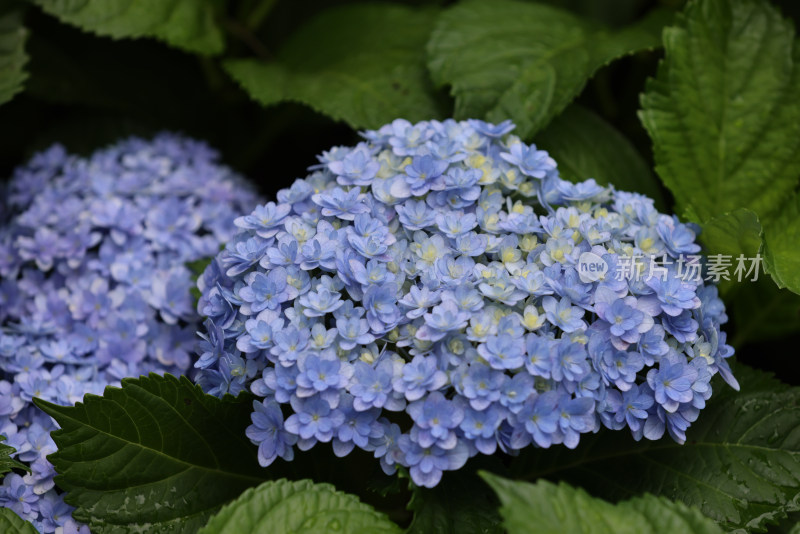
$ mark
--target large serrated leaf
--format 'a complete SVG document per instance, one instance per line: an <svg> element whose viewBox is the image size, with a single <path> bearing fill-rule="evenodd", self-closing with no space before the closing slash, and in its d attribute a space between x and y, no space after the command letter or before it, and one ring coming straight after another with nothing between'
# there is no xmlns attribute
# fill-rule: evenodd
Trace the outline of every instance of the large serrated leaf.
<svg viewBox="0 0 800 534"><path fill-rule="evenodd" d="M62 21L103 36L122 38L153 37L186 51L209 55L220 54L224 48L224 37L215 20L215 2L211 0L34 0L44 11L58 18Z"/></svg>
<svg viewBox="0 0 800 534"><path fill-rule="evenodd" d="M768 271L779 288L787 288L795 293L800 294L800 242L800 195L796 195L785 203L779 215L766 223L764 242L764 257Z"/></svg>
<svg viewBox="0 0 800 534"><path fill-rule="evenodd" d="M641 119L653 142L657 172L676 197L678 214L691 206L702 221L737 208L748 208L756 212L762 221L782 204L795 188L800 170L800 77L793 24L782 18L779 12L765 0L695 0L688 3L680 25L664 30L665 57L642 97Z"/></svg>
<svg viewBox="0 0 800 534"><path fill-rule="evenodd" d="M612 31L564 10L541 4L508 0L488 2L474 0L457 4L441 16L428 44L429 66L435 82L440 85L449 84L456 99L456 118L484 118L498 122L511 117L518 126L516 133L525 138L529 138L563 110L578 94L597 69L617 58L639 50L656 47L660 44L660 28L667 20L665 12L660 12L628 28Z"/></svg>
<svg viewBox="0 0 800 534"><path fill-rule="evenodd" d="M28 60L24 47L25 41L28 34L22 23L22 9L16 9L13 2L4 7L0 8L0 105L9 101L23 88L23 84L28 75L24 68Z"/></svg>
<svg viewBox="0 0 800 534"><path fill-rule="evenodd" d="M508 534L554 534L564 532L579 532L585 534L653 534L665 532L678 532L686 534L722 534L722 529L698 510L666 499L648 495L615 504L591 496L584 491L562 483L555 485L546 481L540 481L534 484L509 480L484 472L483 477L499 496L502 504L500 511Z"/></svg>
<svg viewBox="0 0 800 534"><path fill-rule="evenodd" d="M15 452L14 448L1 442L6 440L5 436L0 435L0 475L4 474L16 468L30 471L29 468L12 458L11 455ZM0 480L2 479L1 475Z"/></svg>
<svg viewBox="0 0 800 534"><path fill-rule="evenodd" d="M731 212L712 218L704 223L700 240L705 247L707 255L720 254L732 256L735 260L740 254L748 258L753 258L759 253L762 229L758 217L753 211L745 209L738 209Z"/></svg>
<svg viewBox="0 0 800 534"><path fill-rule="evenodd" d="M534 138L538 147L548 151L557 162L561 177L573 181L581 181L591 178L604 185L612 184L619 190L640 192L656 200L659 206L664 207L661 190L656 179L649 166L626 137L595 113L577 104L573 104L557 117L542 131Z"/></svg>
<svg viewBox="0 0 800 534"><path fill-rule="evenodd" d="M331 484L316 484L309 480L289 481L282 479L266 482L256 488L249 489L233 502L222 508L198 534L229 534L269 532L273 534L292 533L311 533L399 534L402 530L384 515L358 500L355 496L337 491Z"/></svg>
<svg viewBox="0 0 800 534"><path fill-rule="evenodd" d="M728 343L737 348L754 341L776 340L786 335L800 330L800 296L785 290L779 289L769 278L767 273L768 263L773 258L768 247L761 249L762 228L756 213L746 209L737 209L732 212L712 218L704 223L700 239L707 255L720 254L730 256L731 266L728 270L730 281L720 281L720 290L729 306L729 311L735 326L732 330L734 337L728 339ZM784 251L777 261L785 262L792 251Z"/></svg>
<svg viewBox="0 0 800 534"><path fill-rule="evenodd" d="M36 528L29 522L21 518L9 508L0 507L0 531L4 534L37 534Z"/></svg>
<svg viewBox="0 0 800 534"><path fill-rule="evenodd" d="M355 128L376 128L397 118L403 118L413 121L437 118L441 115L425 66L425 45L437 12L430 9L412 9L398 5L376 5L364 4L337 7L322 12L293 33L289 40L277 53L277 60L267 62L253 59L231 60L225 62L225 69L258 102L269 105L288 100L301 102L335 119L344 121Z"/></svg>
<svg viewBox="0 0 800 534"><path fill-rule="evenodd" d="M48 457L59 473L57 484L68 493L65 501L77 507L72 516L89 524L95 533L151 531L194 532L222 505L246 489L263 481L255 449L245 436L245 428L249 425L252 399L248 396L221 399L205 394L185 377L151 375L122 381L122 388L106 388L103 396L88 395L73 407L63 407L36 399L35 403L58 422L60 429L51 434L59 450Z"/></svg>
<svg viewBox="0 0 800 534"><path fill-rule="evenodd" d="M727 300L732 292L738 292L738 285L754 283L766 277L763 258L760 256L762 229L758 216L753 211L742 208L714 217L702 224L702 230L699 239L703 246L705 256L716 256L715 262L729 261L729 265L718 285L719 292L730 305L731 300ZM700 218L694 213L691 218L698 220ZM738 308L733 306L734 311Z"/></svg>
<svg viewBox="0 0 800 534"><path fill-rule="evenodd" d="M800 388L791 388L762 373L738 366L735 373L741 384L742 393L735 393L721 383L716 383L714 396L687 433L687 443L681 446L667 438L654 442L635 442L624 432L603 432L586 438L574 452L565 448L524 452L510 471L517 477L533 480L541 477L565 481L581 486L593 494L613 499L622 499L648 492L699 507L703 513L729 528L756 529L800 507Z"/></svg>

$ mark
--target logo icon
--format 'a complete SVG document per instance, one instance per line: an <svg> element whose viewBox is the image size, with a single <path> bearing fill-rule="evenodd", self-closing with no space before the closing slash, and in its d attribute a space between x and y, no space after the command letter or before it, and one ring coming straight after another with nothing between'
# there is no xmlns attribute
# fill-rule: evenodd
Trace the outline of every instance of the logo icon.
<svg viewBox="0 0 800 534"><path fill-rule="evenodd" d="M599 256L591 252L585 252L580 255L578 263L578 274L581 281L585 283L589 283L597 281L603 278L609 269L608 264Z"/></svg>

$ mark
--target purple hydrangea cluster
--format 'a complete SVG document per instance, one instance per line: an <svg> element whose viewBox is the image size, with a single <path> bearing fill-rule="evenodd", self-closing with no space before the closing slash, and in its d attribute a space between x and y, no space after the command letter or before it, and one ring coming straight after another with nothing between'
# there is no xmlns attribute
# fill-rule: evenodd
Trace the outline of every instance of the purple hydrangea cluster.
<svg viewBox="0 0 800 534"><path fill-rule="evenodd" d="M727 319L716 289L681 273L681 267L697 267L695 229L657 211L649 198L600 186L592 179L576 184L560 179L554 159L510 134L514 124L448 120L417 123L398 120L375 131L363 132L364 141L353 147L336 147L322 154L310 174L234 223L241 229L200 278L199 312L208 317L196 366L203 389L218 396L248 389L258 397L247 434L258 447L259 462L266 467L278 457L291 461L295 451L330 442L337 457L347 455L356 447L373 453L388 474L404 465L417 485L435 487L444 471L459 469L473 454L513 453L530 445L576 447L582 433L628 427L635 438L660 439L666 431L679 443L711 394L710 379L717 372L738 388L725 360L734 353L719 328ZM660 258L657 272L645 272L648 260Z"/></svg>
<svg viewBox="0 0 800 534"><path fill-rule="evenodd" d="M31 404L34 396L64 406L81 400L86 393L101 394L106 385L118 385L121 378L152 372L182 374L190 370L200 320L191 293L194 277L186 263L214 256L235 233L234 218L256 206L258 199L243 179L218 163L218 155L205 144L171 134L160 134L151 141L130 138L85 158L69 155L58 145L35 156L27 165L17 169L7 187L0 229L0 432L16 450L16 458L31 467L30 474L7 473L0 488L0 506L9 507L43 532L88 530L71 520L71 510L53 486L54 468L45 458L57 449L49 434L56 424Z"/></svg>

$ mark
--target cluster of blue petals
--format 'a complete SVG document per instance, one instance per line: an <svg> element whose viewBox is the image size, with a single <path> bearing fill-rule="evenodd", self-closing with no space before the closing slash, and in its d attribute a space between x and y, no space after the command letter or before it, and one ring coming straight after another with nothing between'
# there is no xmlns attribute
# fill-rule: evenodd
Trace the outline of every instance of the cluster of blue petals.
<svg viewBox="0 0 800 534"><path fill-rule="evenodd" d="M628 428L635 438L659 439L666 431L679 443L711 394L710 378L718 372L736 388L726 360L733 352L719 326L727 320L715 287L680 277L675 265L665 267L666 277L648 276L640 270L620 275L616 266L636 256L673 258L699 252L693 228L655 210L652 199L600 186L592 179L576 184L560 179L554 159L511 134L511 122L494 125L477 120L410 123L398 119L376 131L363 132L364 141L353 147L336 147L320 156L310 175L277 193L277 199L234 221L240 230L201 277L199 312L208 317L196 365L203 390L219 396L248 389L257 396L247 436L257 445L260 464L293 459L294 451L330 442L336 455L345 456L356 447L373 453L388 474L404 465L417 485L435 487L444 471L458 469L474 454L513 453L531 445L576 447L582 433ZM584 281L577 269L581 254L590 252L610 266L594 280Z"/></svg>
<svg viewBox="0 0 800 534"><path fill-rule="evenodd" d="M151 141L132 138L83 158L69 155L58 145L33 157L27 165L16 170L0 203L0 384L0 432L16 450L16 458L31 468L30 474L7 473L0 488L0 506L9 507L43 533L89 531L71 519L71 508L53 486L54 468L45 458L57 449L49 434L56 424L31 404L34 397L67 406L81 400L86 393L102 394L105 385L118 385L121 378L152 372L182 374L190 370L200 321L191 293L194 278L186 263L214 256L235 233L234 218L257 205L258 199L244 180L218 164L217 154L205 144L170 134L161 134Z"/></svg>

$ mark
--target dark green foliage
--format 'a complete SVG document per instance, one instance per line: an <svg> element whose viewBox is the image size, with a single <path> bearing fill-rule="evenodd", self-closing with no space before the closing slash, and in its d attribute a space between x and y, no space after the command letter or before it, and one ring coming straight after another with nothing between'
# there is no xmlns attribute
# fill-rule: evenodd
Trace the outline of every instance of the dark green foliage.
<svg viewBox="0 0 800 534"><path fill-rule="evenodd" d="M10 457L15 451L14 448L3 443L2 442L6 440L5 436L0 435L0 480L2 480L2 475L14 469L22 469L27 470L27 467Z"/></svg>
<svg viewBox="0 0 800 534"><path fill-rule="evenodd" d="M30 523L22 519L9 508L0 508L0 531L4 534L37 534L36 528Z"/></svg>
<svg viewBox="0 0 800 534"><path fill-rule="evenodd" d="M22 23L23 11L21 5L12 1L0 7L0 105L11 100L22 88L23 83L27 77L24 67L28 60L28 57L24 50L24 44L28 33Z"/></svg>
<svg viewBox="0 0 800 534"><path fill-rule="evenodd" d="M736 373L741 383L741 392L736 392L717 380L712 399L688 432L686 444L680 445L667 438L653 442L635 442L624 432L601 432L584 440L575 452L562 448L532 450L522 454L509 471L515 476L533 480L543 477L579 485L595 495L606 498L625 499L647 492L697 507L705 514L727 527L756 529L785 516L786 512L797 510L800 503L800 388L790 388L766 374L739 366Z"/></svg>
<svg viewBox="0 0 800 534"><path fill-rule="evenodd" d="M723 530L713 521L701 514L699 510L649 494L613 505L603 500L592 497L585 492L563 483L557 485L544 481L533 484L508 480L484 472L484 478L497 493L502 503L501 511L508 534L539 534L565 532L579 532L589 534L616 534L621 533L642 534L668 532L680 532L688 534L722 534Z"/></svg>
<svg viewBox="0 0 800 534"><path fill-rule="evenodd" d="M227 505L200 530L200 534L236 534L245 532L296 533L333 533L342 532L356 534L399 534L402 530L385 516L359 501L355 496L340 492L328 484L315 484L308 480L293 482L281 479L267 482L256 488L249 489L233 502Z"/></svg>
<svg viewBox="0 0 800 534"><path fill-rule="evenodd" d="M256 450L243 433L250 422L251 398L247 395L221 400L205 394L185 377L151 375L135 379L125 379L121 388L107 388L103 397L89 395L74 407L64 407L37 400L36 404L59 423L61 429L52 433L59 450L49 458L59 473L57 485L68 492L67 502L77 507L74 517L89 524L94 532L118 532L144 528L185 532L194 532L222 505L265 478L256 459Z"/></svg>

